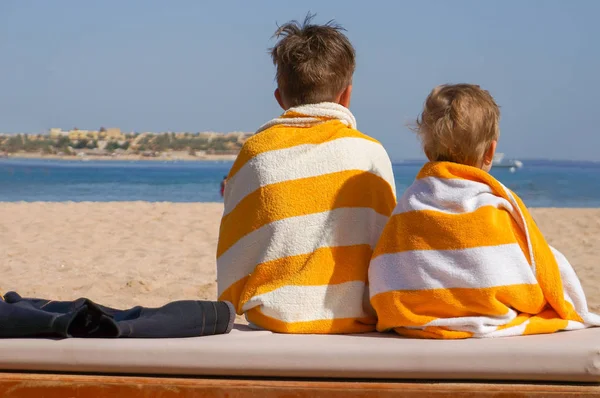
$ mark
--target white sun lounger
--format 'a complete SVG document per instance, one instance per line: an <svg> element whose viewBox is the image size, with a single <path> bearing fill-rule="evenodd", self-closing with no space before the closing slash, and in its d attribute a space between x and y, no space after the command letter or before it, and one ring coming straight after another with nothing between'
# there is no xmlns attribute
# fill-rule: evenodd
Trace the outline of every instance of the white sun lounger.
<svg viewBox="0 0 600 398"><path fill-rule="evenodd" d="M328 397L377 396L437 394L441 396L457 396L480 391L490 396L506 394L547 395L565 396L587 394L600 396L600 328L544 335L493 339L447 341L404 339L391 334L345 335L287 335L251 330L244 326L236 326L230 334L186 339L70 339L60 340L26 339L0 340L0 397L34 397L45 391L50 397L77 393L84 397L143 396L161 393L161 397L201 394L206 395L227 393L233 396L278 396L283 393L293 393L297 396L312 396L318 391Z"/></svg>

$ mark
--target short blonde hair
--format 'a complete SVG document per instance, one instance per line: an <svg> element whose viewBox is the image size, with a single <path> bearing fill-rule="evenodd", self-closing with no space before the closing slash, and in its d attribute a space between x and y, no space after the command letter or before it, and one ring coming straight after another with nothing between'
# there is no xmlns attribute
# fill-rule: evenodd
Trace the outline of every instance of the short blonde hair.
<svg viewBox="0 0 600 398"><path fill-rule="evenodd" d="M440 85L432 90L425 102L423 111L417 120L415 130L421 139L424 151L430 161L448 161L473 166L480 166L482 160L491 143L499 138L499 125L500 111L492 96L485 90L476 85L467 84Z"/></svg>

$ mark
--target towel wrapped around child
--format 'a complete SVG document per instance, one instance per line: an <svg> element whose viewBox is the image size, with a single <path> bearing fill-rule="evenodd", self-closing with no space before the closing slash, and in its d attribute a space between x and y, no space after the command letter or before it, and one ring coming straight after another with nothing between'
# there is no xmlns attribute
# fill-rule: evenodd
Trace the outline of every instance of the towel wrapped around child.
<svg viewBox="0 0 600 398"><path fill-rule="evenodd" d="M395 191L391 163L385 149L375 140L357 131L353 114L346 108L332 102L290 108L280 117L266 124L245 143L227 178L217 254L218 287L220 300L232 301L239 315L243 313L253 325L278 332L297 333L348 333L374 330L376 320L369 302L367 279L369 262L378 239L395 205Z"/></svg>
<svg viewBox="0 0 600 398"><path fill-rule="evenodd" d="M371 301L378 314L378 331L393 330L402 335L425 338L452 339L475 337L494 337L548 333L600 325L600 316L589 312L583 290L575 272L564 256L548 244L521 200L489 174L477 168L446 162L433 162L425 165L412 186L405 192L383 232L372 259L369 272Z"/></svg>

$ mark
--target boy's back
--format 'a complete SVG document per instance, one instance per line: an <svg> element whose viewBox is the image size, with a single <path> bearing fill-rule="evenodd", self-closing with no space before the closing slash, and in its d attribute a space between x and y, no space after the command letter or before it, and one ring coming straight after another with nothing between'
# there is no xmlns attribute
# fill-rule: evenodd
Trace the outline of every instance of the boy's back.
<svg viewBox="0 0 600 398"><path fill-rule="evenodd" d="M297 105L298 93L291 95L281 87L289 87L293 73L286 76L289 81L280 81L288 65L285 58L291 52L298 56L303 51L313 66L325 73L332 68L310 61L312 56L320 56L319 52L306 55L306 49L315 48L311 40L343 37L335 27L295 26L285 39L292 40L293 48L274 48L274 59L278 66L279 88L276 96L286 111L281 117L266 124L244 146L230 172L226 186L224 215L222 220L217 254L219 299L233 302L239 314L245 313L249 321L260 327L280 332L301 333L348 333L374 330L375 320L368 301L367 278L369 261L375 244L395 204L394 185L390 161L384 149L378 142L356 130L355 118L343 104L347 86L341 85L344 91L338 96L318 98L326 101L305 105ZM316 90L313 83L311 93L302 97L319 97L323 90ZM295 82L306 80L306 76L300 76ZM331 45L320 50L330 52Z"/></svg>

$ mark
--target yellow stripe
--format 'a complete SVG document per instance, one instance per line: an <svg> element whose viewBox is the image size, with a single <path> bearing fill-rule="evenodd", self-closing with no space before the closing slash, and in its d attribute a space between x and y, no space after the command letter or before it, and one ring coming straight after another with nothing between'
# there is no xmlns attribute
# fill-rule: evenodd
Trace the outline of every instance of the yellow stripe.
<svg viewBox="0 0 600 398"><path fill-rule="evenodd" d="M497 330L501 330L506 329L513 327L518 326L522 324L531 318L531 314L528 314L522 313L517 315L517 317L510 322L504 325L499 326L498 325Z"/></svg>
<svg viewBox="0 0 600 398"><path fill-rule="evenodd" d="M525 335L536 334L553 333L557 331L565 329L568 325L568 321L560 318L558 314L554 310L550 309L546 309L546 310L530 318L524 333Z"/></svg>
<svg viewBox="0 0 600 398"><path fill-rule="evenodd" d="M382 178L373 174L357 170L351 170L325 175L282 182L265 186L246 196L235 208L232 212L222 218L217 253L218 258L242 237L251 232L265 225L275 221L291 217L328 211L333 209L345 207L362 207L371 208L382 215L388 215L392 212L395 202L390 185Z"/></svg>
<svg viewBox="0 0 600 398"><path fill-rule="evenodd" d="M515 243L519 244L527 257L528 250L525 236L520 231L517 224L508 212L491 206L484 206L471 213L449 214L431 210L413 211L393 215L386 226L375 251L374 257L384 254L416 250L455 250Z"/></svg>
<svg viewBox="0 0 600 398"><path fill-rule="evenodd" d="M362 138L366 140L379 143L378 141L353 129L349 128L338 120L334 120L312 127L299 127L278 125L261 132L249 138L245 143L229 173L228 179L232 177L251 159L261 153L276 150L284 149L306 144L318 144L327 142L341 138Z"/></svg>
<svg viewBox="0 0 600 398"><path fill-rule="evenodd" d="M494 194L509 200L501 183L488 173L475 167L449 162L429 162L423 166L417 175L417 179L432 177L447 179L461 179L484 184L489 186Z"/></svg>
<svg viewBox="0 0 600 398"><path fill-rule="evenodd" d="M308 118L317 120L321 121L340 121L336 119L334 120L333 120L329 117L325 116L316 116L306 115L298 112L290 111L286 111L284 114L279 117L279 119L285 119L304 118Z"/></svg>
<svg viewBox="0 0 600 398"><path fill-rule="evenodd" d="M286 285L305 286L333 285L353 281L361 281L366 283L368 276L368 266L372 251L369 245L354 245L356 246L332 247L320 248L311 253L283 258L258 265L252 273L247 283L247 288L241 293L240 302L245 303L253 297L262 294L270 292Z"/></svg>
<svg viewBox="0 0 600 398"><path fill-rule="evenodd" d="M218 301L228 301L232 303L235 308L238 315L240 315L244 312L242 310L244 303L239 300L241 296L248 280L250 276L245 276L231 285L219 296Z"/></svg>
<svg viewBox="0 0 600 398"><path fill-rule="evenodd" d="M437 327L427 327L423 330L419 330L403 328L394 328L394 331L398 334L402 336L414 338L435 339L463 339L472 337L473 333L468 332L464 331L459 331L451 330L447 328Z"/></svg>
<svg viewBox="0 0 600 398"><path fill-rule="evenodd" d="M536 264L536 277L545 296L551 306L560 318L579 322L583 322L582 318L577 313L572 305L564 299L564 292L559 268L555 258L547 242L529 212L520 198L513 194L518 205L525 219L528 230Z"/></svg>
<svg viewBox="0 0 600 398"><path fill-rule="evenodd" d="M371 303L379 316L378 330L382 331L404 326L423 326L436 319L473 316L499 316L507 313L509 307L521 312L532 314L540 312L546 303L538 285L515 285L476 289L462 288L436 289L417 291L392 291L379 294L371 298Z"/></svg>
<svg viewBox="0 0 600 398"><path fill-rule="evenodd" d="M332 334L361 333L370 332L375 330L375 317L355 319L356 318L349 318L300 322L284 322L267 316L261 313L258 307L245 312L248 320L259 327L279 333L310 334Z"/></svg>
<svg viewBox="0 0 600 398"><path fill-rule="evenodd" d="M432 177L448 179L461 179L478 182L487 183L487 181L489 174L477 168L460 164L449 162L429 162L424 165L415 178L420 179L428 177Z"/></svg>
<svg viewBox="0 0 600 398"><path fill-rule="evenodd" d="M300 118L311 117L306 115L305 115L298 112L288 110L278 118Z"/></svg>

